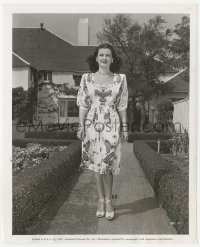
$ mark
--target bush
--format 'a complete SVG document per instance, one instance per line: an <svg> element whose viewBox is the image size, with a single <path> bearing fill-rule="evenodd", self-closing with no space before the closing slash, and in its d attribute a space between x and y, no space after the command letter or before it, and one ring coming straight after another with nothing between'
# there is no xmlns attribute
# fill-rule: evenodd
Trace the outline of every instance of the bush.
<svg viewBox="0 0 200 247"><path fill-rule="evenodd" d="M160 180L159 187L157 194L157 196L159 200L160 205L164 208L172 222L174 223L174 226L179 234L189 234L189 182L187 178L180 175L180 171L176 170L170 172L163 175Z"/></svg>
<svg viewBox="0 0 200 247"><path fill-rule="evenodd" d="M150 147L145 141L135 141L133 147L134 145L134 152L146 176L155 192L156 193L157 193L161 176L168 172L172 169L172 165L168 162L163 159L159 154L152 149Z"/></svg>
<svg viewBox="0 0 200 247"><path fill-rule="evenodd" d="M25 169L24 172L18 173L13 176L13 235L26 234L26 227L30 226L33 220L41 211L44 207L49 201L57 192L61 185L66 181L67 177L71 175L74 170L78 168L81 160L81 142L75 142L70 145L67 149L59 152L49 159L41 162L40 166L36 166L29 169Z"/></svg>
<svg viewBox="0 0 200 247"><path fill-rule="evenodd" d="M75 132L25 132L25 138L29 138L46 139L57 139L74 140L78 140L77 135L77 133Z"/></svg>
<svg viewBox="0 0 200 247"><path fill-rule="evenodd" d="M189 135L187 131L187 130L184 129L184 133L174 133L172 139L170 139L171 145L171 153L175 155L184 155L189 153Z"/></svg>
<svg viewBox="0 0 200 247"><path fill-rule="evenodd" d="M171 146L170 141L166 140L161 140L160 143L160 153L164 153L165 154L170 153L170 150ZM156 153L158 149L158 143L155 141L148 141L146 142Z"/></svg>
<svg viewBox="0 0 200 247"><path fill-rule="evenodd" d="M26 167L26 169L36 165L40 164L42 160L48 159L57 152L59 152L68 147L66 146L42 146L41 144L35 143L29 143L28 142L27 147L23 148L13 146L12 149L12 168L13 172L18 171L23 171Z"/></svg>
<svg viewBox="0 0 200 247"><path fill-rule="evenodd" d="M128 142L133 142L135 140L156 140L160 139L163 140L167 140L171 138L172 137L172 133L160 133L154 132L156 133L130 133L129 136Z"/></svg>
<svg viewBox="0 0 200 247"><path fill-rule="evenodd" d="M16 138L12 140L12 145L16 147L24 148L27 147L28 142L29 143L36 143L49 146L62 146L64 145L69 146L72 142L72 140L54 139L38 139L32 138L20 139L16 139Z"/></svg>
<svg viewBox="0 0 200 247"><path fill-rule="evenodd" d="M141 166L146 177L154 190L156 196L158 200L160 205L165 209L169 217L174 224L176 229L179 234L188 234L189 221L188 210L188 203L189 193L188 180L180 171L180 167L176 166L171 162L164 159L156 152L144 141L134 141L134 152Z"/></svg>
<svg viewBox="0 0 200 247"><path fill-rule="evenodd" d="M166 123L171 122L173 118L173 114L174 108L173 103L170 101L165 101L163 102L158 104L157 106L158 114L157 118L158 118L157 120L162 123Z"/></svg>

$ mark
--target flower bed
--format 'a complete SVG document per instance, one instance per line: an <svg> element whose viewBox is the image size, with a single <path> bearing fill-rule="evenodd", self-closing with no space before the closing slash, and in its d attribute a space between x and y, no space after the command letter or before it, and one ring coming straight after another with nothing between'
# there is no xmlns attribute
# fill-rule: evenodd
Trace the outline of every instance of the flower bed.
<svg viewBox="0 0 200 247"><path fill-rule="evenodd" d="M26 148L17 147L13 146L12 153L12 158L13 172L22 171L26 168L34 167L35 166L41 163L42 160L44 160L48 159L53 156L56 152L59 152L67 148L67 146L42 146L41 144L35 143L28 143Z"/></svg>
<svg viewBox="0 0 200 247"><path fill-rule="evenodd" d="M16 172L13 174L12 183L13 187L12 216L13 227L12 231L13 235L19 235L26 234L26 227L29 227L34 219L41 211L49 201L51 199L56 195L61 186L66 180L70 176L78 169L81 159L81 141L72 143L65 149L59 152L53 152L51 158L41 160L40 165L30 166L30 169L24 169L23 172Z"/></svg>

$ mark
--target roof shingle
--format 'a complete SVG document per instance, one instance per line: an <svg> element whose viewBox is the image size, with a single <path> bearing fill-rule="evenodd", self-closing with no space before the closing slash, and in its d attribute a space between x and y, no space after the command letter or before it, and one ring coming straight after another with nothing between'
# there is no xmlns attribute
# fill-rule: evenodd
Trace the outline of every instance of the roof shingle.
<svg viewBox="0 0 200 247"><path fill-rule="evenodd" d="M82 73L89 72L89 68L86 62L86 58L95 50L96 46L75 46L62 39L45 29L41 30L40 28L13 28L13 52L17 54L24 59L29 62L31 66L39 70L52 70L57 71L78 72Z"/></svg>

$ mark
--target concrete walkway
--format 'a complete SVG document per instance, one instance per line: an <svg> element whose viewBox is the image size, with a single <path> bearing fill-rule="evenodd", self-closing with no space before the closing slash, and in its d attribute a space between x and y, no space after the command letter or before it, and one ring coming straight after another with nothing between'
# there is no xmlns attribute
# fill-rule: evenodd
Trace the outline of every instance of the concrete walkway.
<svg viewBox="0 0 200 247"><path fill-rule="evenodd" d="M50 235L85 234L110 234L141 234L177 234L165 212L157 203L152 189L145 177L136 158L133 153L133 143L122 143L122 159L120 175L114 177L113 194L116 199L113 199L115 210L115 218L111 221L106 220L106 218L97 218L95 215L97 207L97 196L94 178L91 171L86 170L82 173L77 173L72 176L60 190L59 194L53 199L36 220L31 228L27 229L27 234L46 234Z"/></svg>

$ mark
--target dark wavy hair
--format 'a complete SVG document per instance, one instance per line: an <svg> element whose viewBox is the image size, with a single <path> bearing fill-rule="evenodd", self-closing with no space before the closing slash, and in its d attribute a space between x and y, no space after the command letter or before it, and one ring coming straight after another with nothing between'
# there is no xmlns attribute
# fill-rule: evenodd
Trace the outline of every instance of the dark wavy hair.
<svg viewBox="0 0 200 247"><path fill-rule="evenodd" d="M90 69L92 72L96 72L99 68L99 66L97 62L96 63L96 58L98 54L99 50L99 49L104 48L110 49L112 54L113 62L112 64L111 62L110 68L111 72L115 73L118 72L119 72L120 68L122 65L122 61L120 57L118 56L117 55L112 45L108 43L101 43L96 49L93 54L88 56L87 60L86 60L88 64Z"/></svg>

